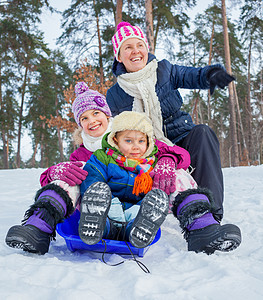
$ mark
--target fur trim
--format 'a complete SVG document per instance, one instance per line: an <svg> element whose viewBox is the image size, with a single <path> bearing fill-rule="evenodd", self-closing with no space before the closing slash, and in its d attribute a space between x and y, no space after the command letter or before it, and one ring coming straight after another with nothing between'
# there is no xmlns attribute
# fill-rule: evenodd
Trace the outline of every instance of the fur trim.
<svg viewBox="0 0 263 300"><path fill-rule="evenodd" d="M80 127L79 127L73 132L72 139L73 137L73 141L75 145L79 145L83 144L83 140L81 136L81 133L83 129Z"/></svg>
<svg viewBox="0 0 263 300"><path fill-rule="evenodd" d="M119 150L118 146L115 143L113 139L116 133L119 132L127 130L136 130L142 132L147 135L149 144L146 152L143 157L145 157L149 156L152 152L154 148L153 131L152 123L145 113L141 113L132 111L124 111L118 115L113 119L112 128L107 140L110 146Z"/></svg>
<svg viewBox="0 0 263 300"><path fill-rule="evenodd" d="M39 219L40 218L50 225L53 230L52 234L51 235L54 239L56 235L55 231L56 227L56 225L64 220L63 216L60 214L54 206L47 202L43 202L39 201L32 205L30 207L25 213L24 218L20 224L25 225L27 220L34 214L39 215Z"/></svg>
<svg viewBox="0 0 263 300"><path fill-rule="evenodd" d="M199 218L207 213L211 212L211 207L209 203L203 203L199 202L201 203L196 203L192 205L191 205L185 210L183 214L178 216L178 219L180 223L180 227L184 230L191 224L192 224L195 219Z"/></svg>
<svg viewBox="0 0 263 300"><path fill-rule="evenodd" d="M208 189L204 188L199 188L195 189L189 189L178 194L173 202L172 211L174 215L178 219L180 223L180 227L185 231L187 226L191 224L194 220L200 217L209 212L213 213L213 208L212 201L213 201L211 192ZM199 201L198 202L198 198L192 203L183 208L183 213L179 215L177 215L177 210L179 206L185 199L191 195L195 195L196 194L202 194L206 196L208 201L209 202Z"/></svg>
<svg viewBox="0 0 263 300"><path fill-rule="evenodd" d="M39 190L37 192L35 198L35 203L37 202L39 197L41 193L47 190L52 190L56 192L65 202L67 210L65 217L68 217L73 213L74 209L71 198L69 196L67 192L59 186L51 183L43 187Z"/></svg>
<svg viewBox="0 0 263 300"><path fill-rule="evenodd" d="M201 188L199 187L195 189L188 189L179 193L178 198L176 198L173 205L177 207L176 208L180 205L185 198L193 194L202 194L206 195L211 204L214 202L212 193L209 189L205 188Z"/></svg>

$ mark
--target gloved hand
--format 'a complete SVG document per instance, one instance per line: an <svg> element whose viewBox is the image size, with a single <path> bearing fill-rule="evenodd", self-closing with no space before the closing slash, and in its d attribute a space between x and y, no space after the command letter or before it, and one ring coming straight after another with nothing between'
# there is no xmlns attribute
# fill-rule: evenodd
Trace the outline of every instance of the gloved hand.
<svg viewBox="0 0 263 300"><path fill-rule="evenodd" d="M176 191L176 184L175 186L176 180L176 166L177 168L175 161L170 157L166 156L160 158L150 175L153 179L153 189L156 188L160 189L166 193L168 195Z"/></svg>
<svg viewBox="0 0 263 300"><path fill-rule="evenodd" d="M50 168L49 176L51 181L57 180L61 180L67 183L71 186L73 186L81 184L88 174L88 172L82 169L83 163L81 162L63 162L58 164L51 167Z"/></svg>
<svg viewBox="0 0 263 300"><path fill-rule="evenodd" d="M218 67L214 67L209 70L207 74L207 80L209 81L210 85L210 94L212 95L214 92L216 86L217 86L223 89L225 87L231 82L236 79L235 78L235 77L228 74L225 70Z"/></svg>

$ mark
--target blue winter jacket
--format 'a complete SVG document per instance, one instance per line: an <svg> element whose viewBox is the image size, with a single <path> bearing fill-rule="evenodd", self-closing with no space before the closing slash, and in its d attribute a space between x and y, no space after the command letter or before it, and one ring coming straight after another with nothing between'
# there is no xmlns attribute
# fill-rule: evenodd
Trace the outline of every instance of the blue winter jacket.
<svg viewBox="0 0 263 300"><path fill-rule="evenodd" d="M194 126L191 116L187 113L181 110L182 102L183 104L182 98L177 88L192 89L209 89L209 83L206 75L209 69L216 67L224 68L220 65L207 66L203 68L198 68L175 65L164 59L158 62L157 75L157 81L155 89L160 102L163 120L163 131L166 137L175 144L177 142L184 138ZM128 95L117 83L107 91L106 99L110 107L113 116L117 115L123 111L132 111L133 97ZM113 72L116 77L127 72L123 64L118 62L115 58L113 65ZM148 63L156 57L149 53Z"/></svg>
<svg viewBox="0 0 263 300"><path fill-rule="evenodd" d="M90 185L98 181L105 182L109 185L112 193L112 197L117 197L124 205L124 209L128 208L134 204L140 204L140 202L146 194L140 194L137 196L132 193L135 179L137 174L133 172L127 170L119 166L113 158L105 153L106 148L110 148L119 153L120 153L117 149L110 146L107 142L107 138L108 134L103 137L102 144L102 149L96 150L88 161L84 167L84 170L88 171L88 175L85 180L81 183L80 187L81 197ZM150 156L155 155L158 151L156 144L154 149Z"/></svg>

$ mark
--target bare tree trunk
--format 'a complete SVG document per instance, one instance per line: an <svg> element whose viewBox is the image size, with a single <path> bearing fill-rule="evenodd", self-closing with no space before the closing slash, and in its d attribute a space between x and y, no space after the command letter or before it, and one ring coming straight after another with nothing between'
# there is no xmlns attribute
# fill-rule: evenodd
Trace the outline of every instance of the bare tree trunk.
<svg viewBox="0 0 263 300"><path fill-rule="evenodd" d="M193 120L194 118L194 123L197 124L199 124L198 109L199 95L198 97L196 92L194 92L195 97L194 100L194 106L192 116Z"/></svg>
<svg viewBox="0 0 263 300"><path fill-rule="evenodd" d="M1 132L2 130L1 136L2 134L3 148L3 165L4 169L9 169L9 165L8 152L9 154L8 140L6 140L5 132L6 131L2 129Z"/></svg>
<svg viewBox="0 0 263 300"><path fill-rule="evenodd" d="M33 154L31 160L31 166L34 167L36 166L36 159L35 159L37 151L38 145L38 141L35 145Z"/></svg>
<svg viewBox="0 0 263 300"><path fill-rule="evenodd" d="M209 58L208 65L211 65L212 57L213 44L214 34L214 23L215 23L213 19L212 30L210 41L209 54ZM208 90L208 98L207 109L208 115L207 113L208 117L208 125L211 126L211 99L210 90Z"/></svg>
<svg viewBox="0 0 263 300"><path fill-rule="evenodd" d="M233 147L233 165L234 167L239 165L239 155L238 150L237 133L236 124L235 105L234 90L233 86L233 82L231 82L228 87L229 89L229 93L230 115L230 127L231 139L231 143ZM226 62L226 69L229 74L232 74L231 65L230 52L229 43L228 30L226 12L225 0L221 0L222 4L222 19L223 23L224 41L225 58Z"/></svg>
<svg viewBox="0 0 263 300"><path fill-rule="evenodd" d="M159 32L160 24L160 15L158 15L157 19L157 23L154 36L154 48L156 48L157 41L157 37Z"/></svg>
<svg viewBox="0 0 263 300"><path fill-rule="evenodd" d="M60 125L58 125L57 128L58 141L59 147L60 157L60 161L63 162L64 160L63 145L63 141L61 137L61 134ZM56 114L57 118L59 116L58 111L59 110L56 110ZM57 107L57 104L56 105Z"/></svg>
<svg viewBox="0 0 263 300"><path fill-rule="evenodd" d="M261 66L260 79L260 83L261 81L260 88L260 102L261 108L260 106L261 112L262 117L263 115L263 73L262 68Z"/></svg>
<svg viewBox="0 0 263 300"><path fill-rule="evenodd" d="M16 157L16 164L17 168L20 168L21 160L20 152L21 148L21 143L22 127L23 109L24 102L25 96L26 83L27 79L28 69L29 67L27 63L24 76L24 80L22 85L21 96L21 103L19 115L19 119L18 134L17 154Z"/></svg>
<svg viewBox="0 0 263 300"><path fill-rule="evenodd" d="M152 0L145 0L146 18L146 33L148 41L149 47L149 49L150 53L154 54L155 52L154 38L153 27L153 13L152 4Z"/></svg>
<svg viewBox="0 0 263 300"><path fill-rule="evenodd" d="M44 135L42 132L40 139L40 150L41 156L40 167L43 168L45 167L45 160L46 162L45 154L44 139ZM43 131L45 128L45 124L43 121L42 125Z"/></svg>
<svg viewBox="0 0 263 300"><path fill-rule="evenodd" d="M247 109L246 107L247 112L246 116L247 122L246 121L247 127L247 135L248 148L248 152L252 154L252 123L251 104L251 95L250 97L251 91L251 71L250 73L251 67L251 58L252 48L253 38L251 34L250 39L249 49L248 60L248 72L247 91Z"/></svg>
<svg viewBox="0 0 263 300"><path fill-rule="evenodd" d="M244 147L244 152L246 156L246 159L249 166L250 164L250 162L248 154L246 141L245 136L243 125L241 117L240 109L239 104L238 97L235 84L233 82L234 95L235 95L237 111L238 121L239 126L240 124L240 128L241 136L239 140L242 138L243 143ZM240 152L241 154L241 151Z"/></svg>
<svg viewBox="0 0 263 300"><path fill-rule="evenodd" d="M116 9L116 16L115 23L115 27L117 30L117 26L122 20L122 14L123 0L117 0Z"/></svg>
<svg viewBox="0 0 263 300"><path fill-rule="evenodd" d="M0 113L2 110L2 105L3 101L2 96L2 83L0 79ZM1 70L2 72L1 65L2 67L1 63L1 59L0 61L0 78L2 78L2 73Z"/></svg>
<svg viewBox="0 0 263 300"><path fill-rule="evenodd" d="M122 20L122 12L123 4L123 0L117 0L116 8L115 23L115 31L117 30L117 26ZM113 83L114 85L117 81L117 79L114 75L113 79Z"/></svg>
<svg viewBox="0 0 263 300"><path fill-rule="evenodd" d="M8 149L8 145L6 139L5 129L3 128L1 128L1 134L3 146L3 165L4 169L8 169L9 167L9 160L8 153L9 153ZM2 94L2 83L0 79L0 112L1 114L2 112L3 101ZM1 59L0 62L0 77L1 79L1 70L2 72L1 65Z"/></svg>
<svg viewBox="0 0 263 300"><path fill-rule="evenodd" d="M60 159L61 162L64 161L63 144L63 142L61 136L60 124L58 123L57 127L56 125L57 130L58 142L59 145ZM54 86L56 92L58 90L57 85L57 79L56 72L55 61L53 61L54 77L55 77L54 82ZM56 111L56 115L57 119L59 116L58 105L59 101L58 96L56 93L55 104Z"/></svg>
<svg viewBox="0 0 263 300"><path fill-rule="evenodd" d="M95 0L93 0L93 4L95 11L96 18L97 32L98 37L99 51L99 61L100 83L102 87L104 80L103 64L102 57L102 47L100 31L99 22L99 17L96 9L95 8L96 3Z"/></svg>

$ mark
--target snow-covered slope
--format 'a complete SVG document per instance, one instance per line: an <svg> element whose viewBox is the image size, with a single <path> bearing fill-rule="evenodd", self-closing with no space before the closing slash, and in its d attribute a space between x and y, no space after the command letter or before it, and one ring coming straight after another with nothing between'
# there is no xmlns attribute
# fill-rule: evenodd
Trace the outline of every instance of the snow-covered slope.
<svg viewBox="0 0 263 300"><path fill-rule="evenodd" d="M146 274L132 261L128 261L116 267L109 266L100 261L101 255L87 252L77 252L71 253L67 248L63 238L57 235L57 241L51 243L50 250L46 255L40 256L9 248L4 242L7 231L12 225L19 224L25 211L32 203L35 192L39 189L39 176L43 170L39 169L13 170L0 170L0 177L0 232L1 236L0 251L0 299L41 299L45 300L50 299L118 299L170 300L205 299L223 300L230 299L263 299L263 165L255 167L243 167L223 169L225 181L225 216L222 223L232 222L242 229L243 241L240 247L231 253L217 253L210 256L188 252L177 220L170 214L162 227L162 235L160 240L150 248L143 258L139 258L150 270L151 274ZM112 264L124 259L121 256L108 254L105 259Z"/></svg>

